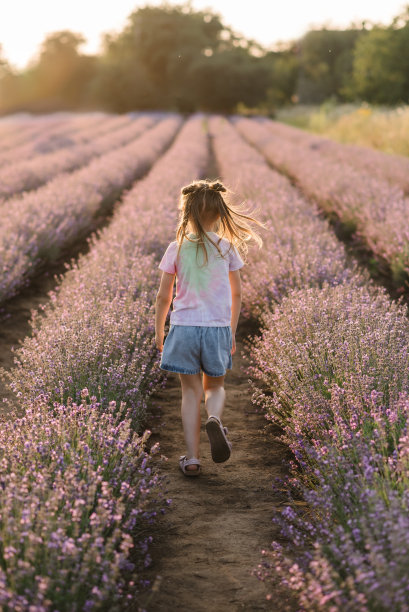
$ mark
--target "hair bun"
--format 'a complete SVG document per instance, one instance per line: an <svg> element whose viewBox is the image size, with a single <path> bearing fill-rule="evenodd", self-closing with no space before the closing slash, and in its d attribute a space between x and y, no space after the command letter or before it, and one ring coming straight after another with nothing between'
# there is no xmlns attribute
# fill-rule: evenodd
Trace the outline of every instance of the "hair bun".
<svg viewBox="0 0 409 612"><path fill-rule="evenodd" d="M197 186L195 184L191 184L186 186L181 189L181 193L184 195L195 192L197 190Z"/></svg>
<svg viewBox="0 0 409 612"><path fill-rule="evenodd" d="M226 189L222 183L218 182L214 182L209 184L209 188L215 191L224 192L226 192Z"/></svg>
<svg viewBox="0 0 409 612"><path fill-rule="evenodd" d="M212 182L208 182L203 180L204 181L196 181L188 185L184 186L181 190L182 195L187 195L199 191L204 191L210 189L214 191L223 192L227 191L223 184L217 181Z"/></svg>

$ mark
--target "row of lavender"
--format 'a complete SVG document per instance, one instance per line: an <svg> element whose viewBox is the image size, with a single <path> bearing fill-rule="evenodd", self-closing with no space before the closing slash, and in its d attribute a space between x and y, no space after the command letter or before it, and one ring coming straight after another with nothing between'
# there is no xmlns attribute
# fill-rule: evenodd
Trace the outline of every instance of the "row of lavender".
<svg viewBox="0 0 409 612"><path fill-rule="evenodd" d="M42 118L43 122L42 128L32 126L28 130L24 123L17 123L19 131L11 130L0 136L1 151L0 156L0 168L40 155L51 152L61 147L70 146L75 143L85 142L96 135L112 122L113 117L105 116L101 114L89 115L84 113L64 120L54 121L47 115Z"/></svg>
<svg viewBox="0 0 409 612"><path fill-rule="evenodd" d="M377 170L381 164L372 164L374 171L362 170L358 164L352 164L349 160L351 156L348 149L335 144L330 147L310 147L305 144L305 137L302 133L299 141L284 136L282 127L277 128L272 122L266 125L244 119L236 119L237 128L249 142L256 146L272 164L295 179L306 195L315 199L324 210L340 219L347 230L356 233L365 243L381 263L386 262L396 284L400 286L407 280L409 273L409 233L406 222L409 200L397 182L391 183L385 180L385 172L379 174ZM337 148L337 156L326 153Z"/></svg>
<svg viewBox="0 0 409 612"><path fill-rule="evenodd" d="M45 130L50 126L60 125L64 124L67 125L70 120L68 115L63 116L52 114L44 116L20 116L16 115L9 117L0 119L0 142L5 150L20 144L34 135L39 134L41 130Z"/></svg>
<svg viewBox="0 0 409 612"><path fill-rule="evenodd" d="M112 204L122 191L130 186L134 180L146 172L162 151L170 144L181 124L181 117L176 115L164 119L140 136L124 146L100 156L87 165L69 174L65 173L58 175L41 188L23 195L7 203L7 214L3 217L0 232L0 303L14 295L33 275L43 262L55 260L63 250L93 229L94 218ZM141 118L135 127L138 132L152 120L147 118Z"/></svg>
<svg viewBox="0 0 409 612"><path fill-rule="evenodd" d="M22 147L18 147L7 155L8 163L0 169L0 202L20 193L35 189L47 182L59 173L72 171L86 164L93 158L126 144L136 137L145 129L154 123L153 118L147 117L132 122L130 117L117 117L108 119L95 125L83 126L82 129L72 130L70 136L62 134L49 134L36 145L31 142L24 146L25 152L21 151Z"/></svg>
<svg viewBox="0 0 409 612"><path fill-rule="evenodd" d="M87 124L86 115L78 114L57 114L44 115L33 117L16 117L7 121L1 121L0 126L0 142L1 146L0 161L0 167L8 163L9 155L13 156L15 151L22 150L23 157L32 144L35 147L56 135L64 136L73 132ZM103 113L99 113L88 117L90 125L99 123L105 119Z"/></svg>
<svg viewBox="0 0 409 612"><path fill-rule="evenodd" d="M172 147L154 166L150 173L131 190L115 213L111 224L92 239L90 251L62 277L49 305L33 317L33 333L16 352L16 366L7 378L26 410L25 417L6 424L0 439L0 480L4 489L0 500L1 527L0 605L9 610L26 610L30 604L38 612L58 609L62 611L101 609L124 610L126 598L132 598L132 608L138 609L144 584L140 570L149 563L149 526L168 504L157 467L149 453L144 449L149 431L138 437L145 424L148 397L160 384L157 353L154 342L153 303L159 276L155 272L160 254L171 237L176 220L176 202L180 185L203 173L208 158L207 137L201 118L193 118L185 124Z"/></svg>
<svg viewBox="0 0 409 612"><path fill-rule="evenodd" d="M362 172L368 173L377 178L398 185L405 193L409 193L409 159L401 155L386 153L367 147L354 144L340 144L329 138L317 134L304 131L298 128L263 118L258 119L264 127L279 137L315 151L343 164L347 163Z"/></svg>
<svg viewBox="0 0 409 612"><path fill-rule="evenodd" d="M228 122L212 125L216 153L224 177L250 199L261 204L267 227L263 252L251 254L251 269L244 279L244 295L246 310L259 318L263 333L248 344L250 372L254 381L254 401L264 409L267 418L283 428L282 438L294 452L293 476L287 484L291 502L304 498L309 508L303 512L293 502L274 519L289 543L287 548L274 541L254 574L265 581L281 573L284 582L298 593L302 609L328 611L409 610L409 580L406 569L409 550L409 496L408 492L409 440L407 428L409 404L409 325L406 308L390 301L383 290L373 286L366 274L347 261L342 245L335 240L327 223L319 218L317 208L303 200L287 180L270 170L257 152L244 143Z"/></svg>
<svg viewBox="0 0 409 612"><path fill-rule="evenodd" d="M309 286L321 288L325 284L335 285L354 279L361 284L368 282L369 276L363 272L359 274L355 262L348 263L345 251L341 243L337 240L328 224L320 218L318 208L306 202L284 176L270 169L261 155L243 141L230 122L215 117L209 124L217 159L221 173L233 190L245 196L247 202L257 210L266 226L263 236L265 240L262 250L252 249L250 255L251 267L244 270L243 283L243 309L245 315L259 318L265 310L281 302L282 298L298 288Z"/></svg>

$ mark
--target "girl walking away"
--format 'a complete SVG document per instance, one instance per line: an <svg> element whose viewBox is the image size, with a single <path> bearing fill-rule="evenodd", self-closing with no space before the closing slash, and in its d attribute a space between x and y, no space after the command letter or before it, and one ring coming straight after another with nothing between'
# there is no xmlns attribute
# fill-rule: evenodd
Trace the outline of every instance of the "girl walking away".
<svg viewBox="0 0 409 612"><path fill-rule="evenodd" d="M235 335L241 307L241 289L240 272L247 249L247 242L253 238L261 247L262 240L252 227L253 224L263 225L226 199L227 189L221 182L198 180L182 188L179 207L180 218L176 233L176 240L170 243L159 265L162 275L156 302L155 325L156 345L161 354L161 369L179 374L182 391L181 415L187 451L185 455L180 456L179 466L186 476L198 476L201 470L199 446L201 423L200 405L204 392L206 412L208 416L205 427L210 443L212 459L219 464L230 457L232 445L227 437L228 429L222 425L221 418L225 401L224 378L227 370L232 368L232 357L236 349ZM164 326L172 300L175 277L176 281L176 293L170 318L170 329L164 343Z"/></svg>

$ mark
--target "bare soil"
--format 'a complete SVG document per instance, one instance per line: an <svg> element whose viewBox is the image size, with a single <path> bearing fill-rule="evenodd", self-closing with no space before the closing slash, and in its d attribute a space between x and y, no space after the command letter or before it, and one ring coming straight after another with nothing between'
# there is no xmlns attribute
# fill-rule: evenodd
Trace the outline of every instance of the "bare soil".
<svg viewBox="0 0 409 612"><path fill-rule="evenodd" d="M273 514L280 511L287 502L284 492L272 485L275 477L286 478L287 470L283 461L289 454L288 448L278 441L275 429L251 403L251 392L243 369L245 362L241 353L243 346L239 340L232 370L226 377L226 403L222 418L223 425L228 427L228 437L232 444L232 454L227 462L218 465L211 460L210 447L204 426L207 416L203 402L200 455L202 471L198 477L186 477L178 466L179 456L186 453L180 410L181 392L177 375L170 375L165 389L157 396L160 406L155 409L151 424L151 444L159 441L161 452L168 460L161 463L166 479L167 494L173 501L166 513L160 517L151 547L152 563L146 574L150 580L156 580L155 591L144 604L148 612L192 612L261 611L268 610L292 612L298 609L295 600L279 581L265 583L252 574L252 570L262 561L261 549L269 547L272 540L282 541L278 527L271 522ZM270 592L273 598L265 599Z"/></svg>

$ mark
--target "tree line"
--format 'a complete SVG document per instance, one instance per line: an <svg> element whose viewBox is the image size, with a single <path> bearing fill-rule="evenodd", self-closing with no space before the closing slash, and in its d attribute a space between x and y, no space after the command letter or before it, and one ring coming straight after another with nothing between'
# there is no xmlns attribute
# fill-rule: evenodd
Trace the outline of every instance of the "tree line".
<svg viewBox="0 0 409 612"><path fill-rule="evenodd" d="M81 53L81 47L85 41L82 35L67 30L49 34L43 42L37 58L21 71L14 70L0 51L0 114L19 111L46 112L58 110L84 110L99 109L119 113L134 110L172 110L182 112L202 111L228 113L248 109L270 112L275 108L293 103L319 103L329 98L342 102L359 100L377 104L395 105L409 102L409 6L387 26L363 23L341 30L324 28L309 31L301 39L283 44L273 51L236 33L223 23L219 15L209 10L196 11L188 4L175 6L164 4L160 6L146 6L131 13L122 31L116 34L104 34L101 54L92 56Z"/></svg>

